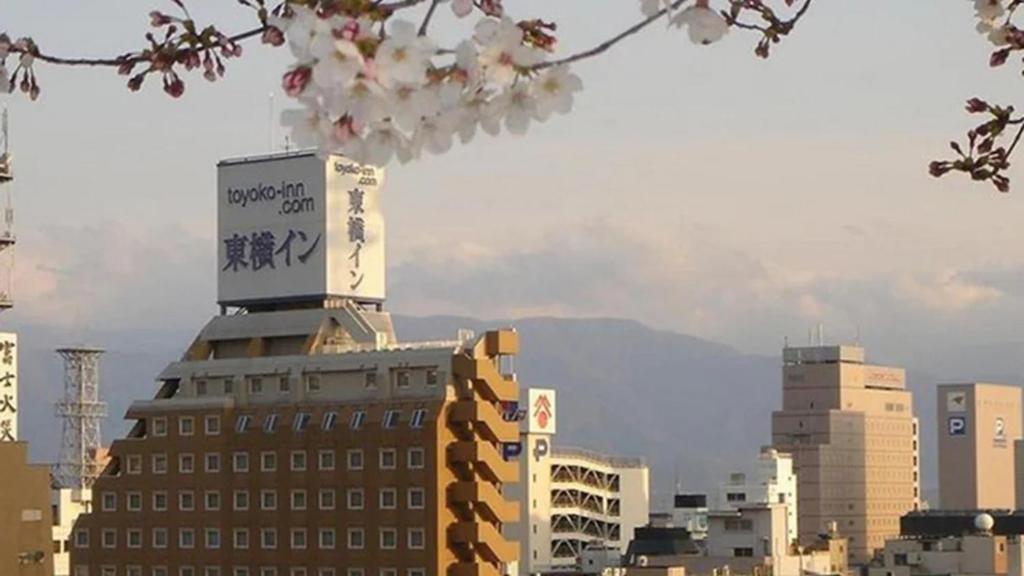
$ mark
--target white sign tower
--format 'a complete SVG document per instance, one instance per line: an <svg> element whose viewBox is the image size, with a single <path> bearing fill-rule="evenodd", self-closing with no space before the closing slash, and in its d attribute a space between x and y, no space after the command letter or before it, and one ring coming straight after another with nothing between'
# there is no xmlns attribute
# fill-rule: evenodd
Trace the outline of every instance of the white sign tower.
<svg viewBox="0 0 1024 576"><path fill-rule="evenodd" d="M13 256L15 240L13 228L12 186L14 177L12 157L10 153L9 123L7 110L5 107L0 115L0 201L3 205L3 217L0 223L0 311L10 309L13 305L12 291L13 273ZM15 333L0 332L0 442L13 442L18 440L18 405L17 338Z"/></svg>
<svg viewBox="0 0 1024 576"><path fill-rule="evenodd" d="M256 309L287 304L324 304L333 300L348 299L363 304L382 304L385 298L385 262L384 225L379 198L383 177L382 169L356 164L340 156L331 155L324 159L310 151L222 161L218 165L218 302L223 308L236 307Z"/></svg>

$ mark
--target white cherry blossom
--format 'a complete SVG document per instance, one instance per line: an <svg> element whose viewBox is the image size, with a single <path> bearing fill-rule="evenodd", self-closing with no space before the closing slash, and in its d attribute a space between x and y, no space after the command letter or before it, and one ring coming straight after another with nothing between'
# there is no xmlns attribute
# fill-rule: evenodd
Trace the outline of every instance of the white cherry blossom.
<svg viewBox="0 0 1024 576"><path fill-rule="evenodd" d="M463 18L469 15L472 11L474 7L473 0L452 0L452 5L451 7L454 14L459 18Z"/></svg>
<svg viewBox="0 0 1024 576"><path fill-rule="evenodd" d="M683 10L671 18L671 23L679 27L686 26L690 40L696 44L707 45L720 40L728 31L728 24L723 16L703 3L700 2Z"/></svg>
<svg viewBox="0 0 1024 576"><path fill-rule="evenodd" d="M331 122L313 109L307 108L298 109L286 109L281 112L281 124L290 129L291 140L298 148L322 148L328 133L331 129Z"/></svg>
<svg viewBox="0 0 1024 576"><path fill-rule="evenodd" d="M527 132L531 119L535 118L537 113L536 102L530 91L529 85L524 82L510 87L490 101L484 110L484 118L491 122L502 122L511 134L522 135Z"/></svg>
<svg viewBox="0 0 1024 576"><path fill-rule="evenodd" d="M536 100L536 116L538 120L546 120L552 113L565 114L571 111L574 93L582 90L582 82L579 77L569 71L568 66L563 65L550 68L531 82L531 91Z"/></svg>
<svg viewBox="0 0 1024 576"><path fill-rule="evenodd" d="M357 46L351 41L334 38L331 34L326 35L320 34L311 42L310 53L317 60L312 69L312 79L319 87L327 89L348 84L364 67L364 60Z"/></svg>
<svg viewBox="0 0 1024 576"><path fill-rule="evenodd" d="M395 20L390 24L388 37L378 47L375 60L378 81L385 87L392 87L399 84L410 85L423 84L430 59L436 51L436 46L429 38L419 36L415 25L410 22L402 20Z"/></svg>
<svg viewBox="0 0 1024 576"><path fill-rule="evenodd" d="M531 67L543 61L543 52L535 47L523 45L523 30L509 18L503 18L496 29L490 30L485 28L483 32L485 40L479 54L479 61L487 80L502 86L507 86L513 83L519 74L518 68L526 68ZM479 39L481 32L478 25L477 35Z"/></svg>
<svg viewBox="0 0 1024 576"><path fill-rule="evenodd" d="M977 17L981 20L987 22L992 23L1005 14L1005 9L1001 0L974 0L974 5Z"/></svg>

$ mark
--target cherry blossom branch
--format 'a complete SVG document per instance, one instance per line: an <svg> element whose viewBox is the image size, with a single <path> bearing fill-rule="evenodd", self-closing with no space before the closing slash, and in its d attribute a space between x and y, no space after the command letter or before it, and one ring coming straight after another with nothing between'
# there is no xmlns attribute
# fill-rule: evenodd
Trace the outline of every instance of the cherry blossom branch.
<svg viewBox="0 0 1024 576"><path fill-rule="evenodd" d="M427 12L419 28L418 33L419 36L425 36L427 32L431 20L441 0L432 0Z"/></svg>
<svg viewBox="0 0 1024 576"><path fill-rule="evenodd" d="M690 0L675 0L671 5L661 9L650 16L642 20L613 37L587 50L556 60L543 62L533 67L532 70L540 70L556 66L568 64L593 57L602 54L620 42L634 35L672 11L677 9Z"/></svg>

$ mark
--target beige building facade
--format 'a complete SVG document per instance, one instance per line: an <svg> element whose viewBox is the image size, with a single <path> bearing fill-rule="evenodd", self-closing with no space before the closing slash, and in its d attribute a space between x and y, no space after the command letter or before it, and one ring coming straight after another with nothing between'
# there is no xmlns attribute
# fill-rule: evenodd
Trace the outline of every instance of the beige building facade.
<svg viewBox="0 0 1024 576"><path fill-rule="evenodd" d="M799 528L801 541L809 542L828 530L833 521L848 540L851 563L866 564L875 550L883 547L886 539L898 535L900 516L919 507L918 424L913 412L912 395L906 388L904 369L866 364L863 348L851 346L813 346L809 347L787 347L783 352L783 410L774 412L772 422L773 447L792 455L798 484Z"/></svg>
<svg viewBox="0 0 1024 576"><path fill-rule="evenodd" d="M51 535L52 515L50 505L50 475L48 466L28 464L28 445L24 442L0 442L0 467L4 474L4 490L0 491L0 573L4 576L52 576L54 568Z"/></svg>
<svg viewBox="0 0 1024 576"><path fill-rule="evenodd" d="M1015 491L1015 444L1022 436L1022 389L1018 386L977 383L939 385L937 397L940 506L944 509L955 510L995 509L1015 509L1017 501Z"/></svg>

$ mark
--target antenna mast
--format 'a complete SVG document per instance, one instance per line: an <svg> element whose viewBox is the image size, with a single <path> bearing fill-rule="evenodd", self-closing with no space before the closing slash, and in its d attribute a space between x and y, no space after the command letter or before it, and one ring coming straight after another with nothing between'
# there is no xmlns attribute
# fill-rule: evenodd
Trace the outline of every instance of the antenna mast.
<svg viewBox="0 0 1024 576"><path fill-rule="evenodd" d="M56 415L63 420L63 432L59 460L54 469L54 480L58 488L89 489L100 473L100 423L107 413L106 403L99 401L99 358L104 350L97 348L79 347L60 348L56 352L63 358L65 371L64 384L64 398L56 404Z"/></svg>

